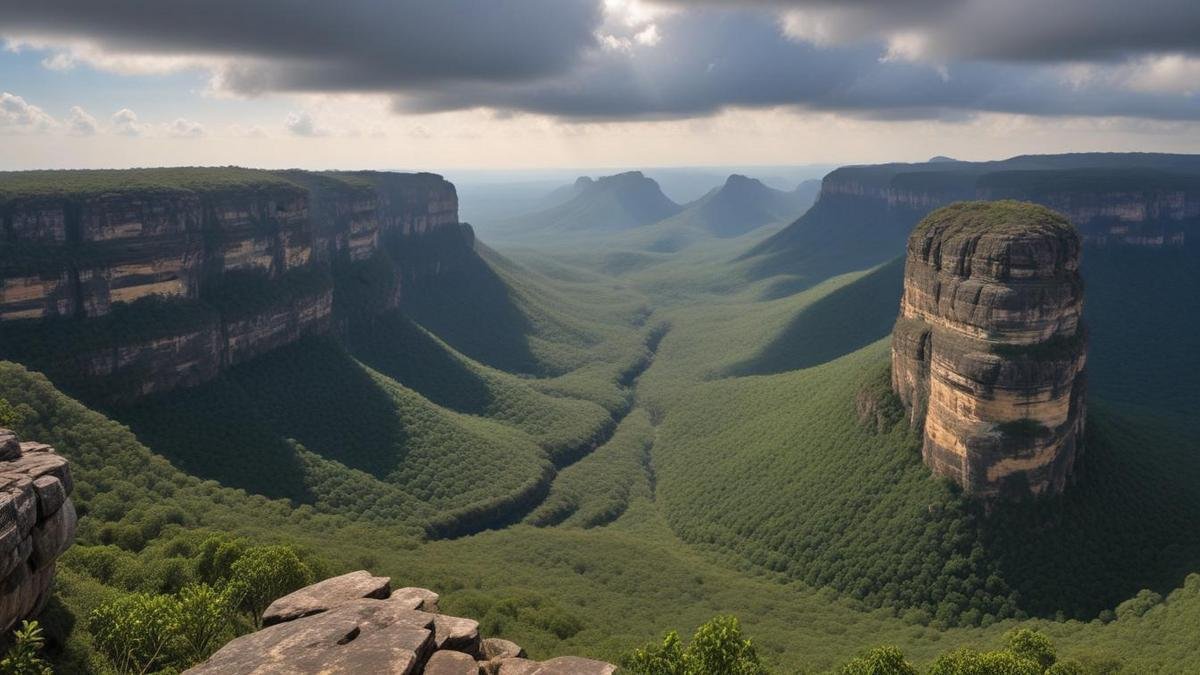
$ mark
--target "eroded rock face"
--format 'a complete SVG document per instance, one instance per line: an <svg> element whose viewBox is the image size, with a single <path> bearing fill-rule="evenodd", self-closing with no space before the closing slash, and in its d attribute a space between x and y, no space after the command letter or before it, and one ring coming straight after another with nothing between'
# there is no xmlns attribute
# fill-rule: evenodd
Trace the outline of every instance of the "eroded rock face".
<svg viewBox="0 0 1200 675"><path fill-rule="evenodd" d="M210 381L226 369L308 336L334 329L334 296L348 285L369 299L349 303L367 316L395 309L408 293L453 274L474 252L473 233L458 220L455 186L436 175L362 171L335 175L300 171L258 172L260 183L185 188L171 182L190 169L162 170L163 187L146 190L135 181L109 192L20 193L0 199L0 324L0 358L19 361L110 403L127 403L142 397ZM164 301L164 310L137 318L139 329L120 331L102 322L126 303ZM54 354L38 348L46 332L61 338ZM88 172L64 172L62 181L86 176ZM361 289L361 278L370 278L369 293ZM353 280L338 287L338 278Z"/></svg>
<svg viewBox="0 0 1200 675"><path fill-rule="evenodd" d="M336 674L379 673L445 675L475 675L481 673L535 673L539 675L611 675L617 668L609 663L574 657L561 657L543 662L528 660L522 647L504 639L481 640L476 620L437 614L438 595L430 590L409 587L391 591L390 579L359 571L322 581L277 600L264 614L264 629L231 641L203 663L186 672L195 674L270 673L307 673Z"/></svg>
<svg viewBox="0 0 1200 675"><path fill-rule="evenodd" d="M987 498L1061 493L1081 449L1084 422L1086 341L1082 320L1083 289L1079 274L1080 238L1074 227L1059 214L1031 203L1003 202L960 202L934 212L917 225L908 241L904 289L900 315L893 334L892 383L914 423L924 427L923 458L935 473L951 477L969 493Z"/></svg>
<svg viewBox="0 0 1200 675"><path fill-rule="evenodd" d="M0 633L6 633L20 621L38 613L48 600L51 590L56 560L72 544L77 524L75 506L69 499L73 486L67 461L45 444L19 441L14 432L0 428Z"/></svg>

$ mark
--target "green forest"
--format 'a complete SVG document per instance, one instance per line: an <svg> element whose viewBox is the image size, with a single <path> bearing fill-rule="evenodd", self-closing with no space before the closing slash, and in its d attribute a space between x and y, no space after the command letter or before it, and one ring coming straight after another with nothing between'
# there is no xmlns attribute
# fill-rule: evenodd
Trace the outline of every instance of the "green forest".
<svg viewBox="0 0 1200 675"><path fill-rule="evenodd" d="M3 333L16 362L0 362L0 425L52 446L71 461L80 522L76 544L59 560L56 593L38 625L15 637L17 646L61 672L176 672L198 662L234 635L251 631L266 602L314 580L360 568L441 593L444 612L478 618L485 633L518 641L537 659L570 653L605 659L632 673L1167 673L1200 670L1200 539L1193 535L1200 513L1200 431L1194 422L1200 306L1200 258L1194 250L1085 250L1090 391L1085 454L1070 490L1057 497L1003 505L991 514L947 480L931 477L920 456L920 440L888 397L889 342L904 268L899 258L834 274L821 267L763 272L760 260L740 254L779 229L769 224L738 238L703 237L673 254L653 250L656 237L610 238L593 247L572 247L568 238L496 252L484 245L455 273L407 295L399 310L369 317L345 279L387 279L394 260L379 257L322 275L294 275L276 287L250 276L181 308L153 302L118 308L92 333L70 323ZM168 321L198 322L325 289L334 287L337 327L236 366L206 384L115 405L37 368L73 345L165 330ZM864 424L855 406L866 395L891 412ZM195 181L242 180L237 174L194 174Z"/></svg>

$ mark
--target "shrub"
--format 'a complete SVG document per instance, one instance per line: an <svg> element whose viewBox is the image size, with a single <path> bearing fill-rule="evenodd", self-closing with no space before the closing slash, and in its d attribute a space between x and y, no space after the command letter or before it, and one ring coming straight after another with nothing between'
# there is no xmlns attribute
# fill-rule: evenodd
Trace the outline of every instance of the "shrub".
<svg viewBox="0 0 1200 675"><path fill-rule="evenodd" d="M231 565L230 589L231 597L237 598L237 606L249 615L257 627L261 627L261 615L271 602L312 582L312 574L308 566L301 561L295 550L291 546L277 545L251 548Z"/></svg>
<svg viewBox="0 0 1200 675"><path fill-rule="evenodd" d="M21 626L13 632L13 645L0 661L0 675L52 675L52 670L40 655L45 643L41 628L37 621L22 621Z"/></svg>
<svg viewBox="0 0 1200 675"><path fill-rule="evenodd" d="M682 647L678 634L673 631L666 634L661 644L651 644L632 652L622 659L622 667L637 675L707 675L715 673L730 675L765 675L768 671L760 662L756 651L751 641L742 637L740 623L735 616L718 616L698 628L686 648Z"/></svg>

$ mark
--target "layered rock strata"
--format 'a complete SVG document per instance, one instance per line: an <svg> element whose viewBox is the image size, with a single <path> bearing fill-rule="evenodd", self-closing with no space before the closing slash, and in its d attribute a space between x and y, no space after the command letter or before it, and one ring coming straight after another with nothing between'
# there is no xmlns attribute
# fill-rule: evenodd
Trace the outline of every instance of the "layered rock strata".
<svg viewBox="0 0 1200 675"><path fill-rule="evenodd" d="M562 657L543 662L528 660L523 649L508 640L481 639L477 621L439 614L437 593L421 588L390 589L390 579L359 571L314 584L275 601L263 614L264 629L231 641L203 663L186 672L195 674L288 672L293 673L381 673L441 675L610 675L617 669L611 664L574 657Z"/></svg>
<svg viewBox="0 0 1200 675"><path fill-rule="evenodd" d="M39 612L50 596L56 560L72 543L76 527L76 512L70 497L73 486L67 461L46 445L33 442L21 442L11 430L0 429L0 633L6 633L20 621Z"/></svg>
<svg viewBox="0 0 1200 675"><path fill-rule="evenodd" d="M356 311L382 312L397 307L406 293L454 272L473 251L473 233L458 221L456 188L434 174L274 172L233 169L166 169L123 172L68 172L0 174L0 322L7 324L0 338L0 357L24 362L59 377L78 377L117 403L211 380L223 370L306 336L331 330L339 279L349 279ZM171 312L145 307L146 303L170 304ZM379 288L363 289L365 279Z"/></svg>
<svg viewBox="0 0 1200 675"><path fill-rule="evenodd" d="M1083 289L1078 271L1081 241L1074 227L1059 214L1031 203L1005 202L962 202L935 211L918 224L908 240L903 296L892 342L892 384L914 424L923 426L923 460L935 473L952 478L969 493L986 498L1059 493L1065 486L1081 449L1084 425L1086 340L1082 320Z"/></svg>

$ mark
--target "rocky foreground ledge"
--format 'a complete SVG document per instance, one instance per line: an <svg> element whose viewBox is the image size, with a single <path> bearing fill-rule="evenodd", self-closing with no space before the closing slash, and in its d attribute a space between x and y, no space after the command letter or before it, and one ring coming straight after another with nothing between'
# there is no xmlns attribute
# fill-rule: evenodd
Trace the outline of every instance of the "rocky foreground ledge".
<svg viewBox="0 0 1200 675"><path fill-rule="evenodd" d="M67 460L55 453L50 446L35 442L21 442L14 432L0 428L0 634L6 633L21 620L37 614L45 605L51 593L56 560L72 544L77 524L76 511L69 497L73 485Z"/></svg>
<svg viewBox="0 0 1200 675"><path fill-rule="evenodd" d="M264 629L229 642L205 662L187 671L192 674L293 673L373 673L443 675L612 675L617 667L608 663L575 657L561 657L542 662L527 659L523 649L510 641L495 638L481 639L477 620L440 614L437 594L429 590L409 587L392 591L389 577L375 577L366 571L357 571L314 584L275 601L262 615Z"/></svg>

